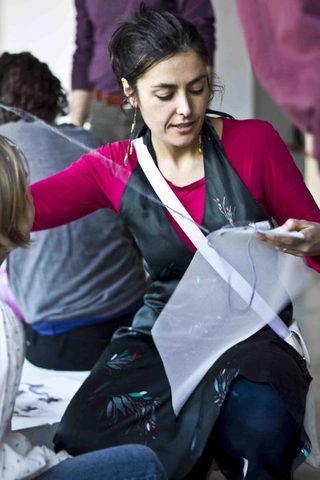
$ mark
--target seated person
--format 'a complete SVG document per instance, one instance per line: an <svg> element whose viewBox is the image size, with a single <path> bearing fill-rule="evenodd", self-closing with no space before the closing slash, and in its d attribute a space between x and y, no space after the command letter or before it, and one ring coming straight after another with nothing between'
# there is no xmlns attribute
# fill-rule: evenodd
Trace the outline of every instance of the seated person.
<svg viewBox="0 0 320 480"><path fill-rule="evenodd" d="M123 480L130 478L165 480L165 475L162 466L154 453L146 447L137 445L130 445L101 450L72 458L64 450L56 454L45 446L32 446L26 437L19 433L10 431L10 424L21 375L22 366L24 358L24 333L21 323L8 305L0 301L0 366L0 476L2 480L11 480L32 479L36 477L40 480L57 480L61 479L76 480L86 480L90 479L101 480ZM32 199L28 192L25 171L17 149L4 138L0 136L0 266L12 249L27 246L30 240L30 231L34 217L34 209Z"/></svg>
<svg viewBox="0 0 320 480"><path fill-rule="evenodd" d="M90 370L118 327L130 325L134 314L141 304L146 282L141 260L131 236L125 231L121 222L114 212L104 209L73 223L51 231L32 234L32 243L27 252L17 248L8 261L8 271L10 286L25 320L27 340L26 358L39 367L61 370ZM2 110L4 124L0 126L0 133L16 143L29 160L30 181L34 182L62 170L84 153L101 145L100 140L90 132L70 124L55 126L59 134L47 127L40 121L30 121L31 115L25 114L22 120L10 111ZM59 81L50 71L47 65L42 63L28 52L17 54L5 53L0 56L0 103L21 108L50 124L54 123L57 115L65 113L67 99Z"/></svg>

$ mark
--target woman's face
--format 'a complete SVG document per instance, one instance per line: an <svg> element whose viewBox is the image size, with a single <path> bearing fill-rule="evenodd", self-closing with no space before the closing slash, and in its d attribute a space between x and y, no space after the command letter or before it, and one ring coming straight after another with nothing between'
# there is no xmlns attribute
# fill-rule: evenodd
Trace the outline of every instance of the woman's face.
<svg viewBox="0 0 320 480"><path fill-rule="evenodd" d="M209 92L206 66L201 57L191 49L177 54L160 62L148 70L137 82L138 95L136 99L144 120L150 129L154 138L170 147L178 147L187 148L197 144L209 98Z"/></svg>

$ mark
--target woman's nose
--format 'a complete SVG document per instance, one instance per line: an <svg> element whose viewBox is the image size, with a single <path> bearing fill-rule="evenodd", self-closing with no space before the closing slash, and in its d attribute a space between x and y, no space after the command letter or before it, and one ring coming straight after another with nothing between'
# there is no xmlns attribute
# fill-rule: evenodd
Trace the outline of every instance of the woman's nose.
<svg viewBox="0 0 320 480"><path fill-rule="evenodd" d="M183 115L186 117L190 115L191 113L191 107L190 102L187 96L185 95L181 95L178 99L177 109L176 110L178 114Z"/></svg>

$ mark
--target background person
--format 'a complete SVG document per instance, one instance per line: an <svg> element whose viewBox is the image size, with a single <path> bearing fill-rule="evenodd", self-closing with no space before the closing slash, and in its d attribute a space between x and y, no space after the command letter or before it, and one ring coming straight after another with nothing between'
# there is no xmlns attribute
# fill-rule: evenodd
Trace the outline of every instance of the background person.
<svg viewBox="0 0 320 480"><path fill-rule="evenodd" d="M17 249L8 259L8 269L10 285L20 309L24 315L27 339L27 359L39 367L63 370L90 370L110 340L113 333L119 326L130 325L134 314L141 304L146 285L145 274L135 245L115 213L104 209L73 223L51 231L32 234L32 245L26 250ZM68 124L56 125L57 131L68 138L62 137L39 122L21 119L10 112L2 110L4 122L0 127L0 134L5 135L17 144L29 161L30 181L38 181L67 167L86 151L83 146L74 145L73 140L93 149L101 145L101 141L93 134L73 125ZM27 52L17 54L3 53L0 57L0 103L13 107L19 107L53 125L57 116L65 112L67 101L59 80L52 73L46 65Z"/></svg>
<svg viewBox="0 0 320 480"><path fill-rule="evenodd" d="M32 446L25 436L17 432L12 432L10 426L15 400L19 387L24 356L25 339L22 325L9 306L0 301L0 337L1 341L0 356L0 461L1 480L30 480L36 477L40 480L86 480L90 479L101 480L118 480L132 478L162 480L166 478L162 467L151 449L138 445L131 445L103 450L71 459L67 453L62 451L57 454L44 446ZM28 192L25 169L19 150L9 141L0 135L0 265L15 248L27 246L30 240L30 232L34 218L34 209L32 199Z"/></svg>

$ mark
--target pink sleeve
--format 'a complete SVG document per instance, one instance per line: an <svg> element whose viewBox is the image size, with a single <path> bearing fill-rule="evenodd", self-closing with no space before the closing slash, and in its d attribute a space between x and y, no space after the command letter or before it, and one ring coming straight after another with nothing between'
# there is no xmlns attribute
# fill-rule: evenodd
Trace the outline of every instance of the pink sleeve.
<svg viewBox="0 0 320 480"><path fill-rule="evenodd" d="M73 221L103 207L114 209L112 204L107 195L108 190L111 190L111 177L106 174L107 169L105 169L101 160L96 153L89 153L73 164L64 170L50 177L33 184L30 188L34 201L36 215L33 230L41 230L56 227Z"/></svg>
<svg viewBox="0 0 320 480"><path fill-rule="evenodd" d="M273 217L279 225L283 224L288 218L301 219L320 223L320 211L311 194L304 183L302 175L296 166L287 148L279 135L270 124L267 124L267 130L264 148L264 152L262 169L263 189L263 194L268 205L268 209ZM320 273L320 257L307 257L307 264Z"/></svg>

